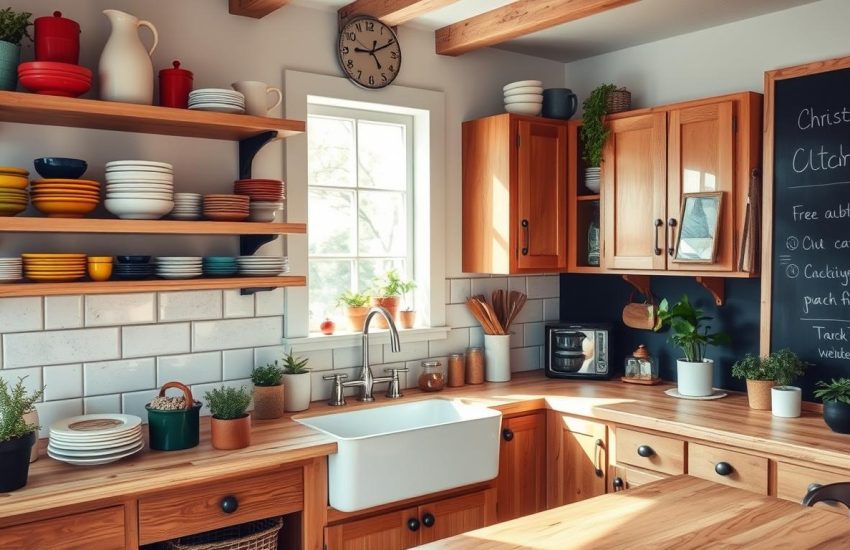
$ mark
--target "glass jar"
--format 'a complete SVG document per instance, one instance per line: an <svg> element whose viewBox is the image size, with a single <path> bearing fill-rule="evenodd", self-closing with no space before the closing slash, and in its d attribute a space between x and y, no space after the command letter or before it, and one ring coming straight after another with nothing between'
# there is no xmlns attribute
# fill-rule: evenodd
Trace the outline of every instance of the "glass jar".
<svg viewBox="0 0 850 550"><path fill-rule="evenodd" d="M622 380L624 382L651 385L660 383L657 361L652 357L644 345L640 344L631 356L626 357L625 364L625 374Z"/></svg>
<svg viewBox="0 0 850 550"><path fill-rule="evenodd" d="M464 385L465 379L465 364L464 355L459 353L449 355L447 365L447 371L448 387L459 387Z"/></svg>
<svg viewBox="0 0 850 550"><path fill-rule="evenodd" d="M484 356L482 348L478 347L471 347L467 349L466 358L466 370L465 383L473 385L482 384L484 381L485 368L484 367Z"/></svg>
<svg viewBox="0 0 850 550"><path fill-rule="evenodd" d="M442 390L445 385L445 379L440 361L421 361L422 371L418 379L418 386L420 390L427 392L433 392Z"/></svg>

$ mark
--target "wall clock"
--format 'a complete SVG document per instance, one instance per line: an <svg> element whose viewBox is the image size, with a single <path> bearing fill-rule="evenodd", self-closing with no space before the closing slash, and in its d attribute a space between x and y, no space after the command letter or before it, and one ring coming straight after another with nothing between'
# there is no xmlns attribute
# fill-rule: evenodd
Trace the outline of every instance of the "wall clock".
<svg viewBox="0 0 850 550"><path fill-rule="evenodd" d="M368 89L379 89L391 84L398 74L401 63L401 51L397 36L391 28L375 18L361 15L351 20L344 25L339 33L337 54L339 63L345 75L355 84Z"/></svg>

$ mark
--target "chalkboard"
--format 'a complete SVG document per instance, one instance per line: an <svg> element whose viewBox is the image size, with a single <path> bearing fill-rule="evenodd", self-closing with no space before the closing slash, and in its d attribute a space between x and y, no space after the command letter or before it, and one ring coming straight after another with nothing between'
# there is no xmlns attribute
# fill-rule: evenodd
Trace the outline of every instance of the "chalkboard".
<svg viewBox="0 0 850 550"><path fill-rule="evenodd" d="M804 398L811 400L815 381L850 375L850 72L849 63L834 62L833 70L824 71L824 64L816 64L810 74L798 70L773 81L772 229L771 252L764 260L770 261L770 351L789 347L813 366L802 381L797 381L804 389Z"/></svg>

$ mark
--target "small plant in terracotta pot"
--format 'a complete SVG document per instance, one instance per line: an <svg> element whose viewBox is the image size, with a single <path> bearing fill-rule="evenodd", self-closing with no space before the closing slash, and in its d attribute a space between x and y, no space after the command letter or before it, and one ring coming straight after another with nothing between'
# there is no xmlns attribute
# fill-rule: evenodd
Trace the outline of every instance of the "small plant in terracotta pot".
<svg viewBox="0 0 850 550"><path fill-rule="evenodd" d="M306 410L309 406L311 399L311 377L307 366L308 362L308 358L296 358L291 351L284 358L283 369L285 404L286 410L292 412Z"/></svg>
<svg viewBox="0 0 850 550"><path fill-rule="evenodd" d="M366 316L368 315L370 298L369 294L365 293L354 292L347 290L338 296L337 305L345 308L350 327L353 332L362 332L364 325Z"/></svg>
<svg viewBox="0 0 850 550"><path fill-rule="evenodd" d="M850 379L846 378L841 378L837 379L833 379L828 383L819 380L815 385L819 388L814 391L815 397L822 400L824 405L823 413L824 421L833 432L845 434L850 434Z"/></svg>
<svg viewBox="0 0 850 550"><path fill-rule="evenodd" d="M399 321L401 328L410 329L414 327L416 320L416 313L412 308L412 301L410 297L411 292L417 287L415 281L408 281L406 282L402 282L400 286L406 308L399 312Z"/></svg>
<svg viewBox="0 0 850 550"><path fill-rule="evenodd" d="M246 412L251 400L251 393L243 386L238 389L232 387L222 386L205 393L205 398L212 414L211 425L211 440L214 448L224 450L241 449L250 445L251 425L250 415Z"/></svg>
<svg viewBox="0 0 850 550"><path fill-rule="evenodd" d="M374 283L374 295L372 298L372 305L382 307L387 310L394 322L397 319L398 309L401 296L405 291L407 285L416 283L402 281L400 276L397 270L393 269L386 273L382 279L376 279ZM377 327L385 329L389 328L384 318L380 316L374 319Z"/></svg>
<svg viewBox="0 0 850 550"><path fill-rule="evenodd" d="M762 359L751 354L747 354L744 358L735 363L732 368L732 375L736 378L742 378L746 380L748 399L750 408L760 410L771 410L771 389L776 384L775 379L775 375L770 368L765 368Z"/></svg>
<svg viewBox="0 0 850 550"><path fill-rule="evenodd" d="M256 367L252 373L252 381L254 385L254 405L253 416L257 419L273 419L280 418L284 412L284 387L282 382L283 370L276 361L264 366Z"/></svg>
<svg viewBox="0 0 850 550"><path fill-rule="evenodd" d="M0 473L0 493L12 491L25 486L28 480L31 449L37 440L38 425L26 422L25 416L42 394L42 389L29 395L23 383L23 378L20 378L15 386L11 387L4 379L0 378Z"/></svg>

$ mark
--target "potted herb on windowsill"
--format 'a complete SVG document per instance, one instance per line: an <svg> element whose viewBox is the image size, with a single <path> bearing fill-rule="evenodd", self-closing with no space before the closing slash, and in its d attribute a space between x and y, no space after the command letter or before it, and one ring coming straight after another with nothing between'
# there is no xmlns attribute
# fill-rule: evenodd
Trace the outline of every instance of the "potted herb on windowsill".
<svg viewBox="0 0 850 550"><path fill-rule="evenodd" d="M382 279L377 279L374 283L374 294L372 298L372 305L385 308L394 322L397 318L397 314L400 298L407 283L402 280L397 270L393 269L386 273ZM385 320L382 316L378 316L374 320L378 328L387 329L389 328Z"/></svg>
<svg viewBox="0 0 850 550"><path fill-rule="evenodd" d="M771 389L772 411L773 416L792 418L801 416L801 388L789 385L795 378L803 374L809 365L803 361L790 349L783 349L772 353L764 360L763 365L774 373L777 385Z"/></svg>
<svg viewBox="0 0 850 550"><path fill-rule="evenodd" d="M41 396L43 390L28 394L21 377L13 388L4 379L0 378L0 473L0 493L12 491L25 486L28 478L31 450L37 439L38 425L27 422L24 417L33 408L35 403Z"/></svg>
<svg viewBox="0 0 850 550"><path fill-rule="evenodd" d="M283 416L285 399L283 381L283 370L276 361L265 366L255 367L252 373L252 381L254 385L254 407L253 414L255 419L275 419Z"/></svg>
<svg viewBox="0 0 850 550"><path fill-rule="evenodd" d="M370 298L368 294L347 290L338 297L337 305L345 308L350 327L353 332L362 332L364 325L366 316L368 315Z"/></svg>
<svg viewBox="0 0 850 550"><path fill-rule="evenodd" d="M292 412L306 410L309 406L311 399L311 378L308 366L308 358L296 358L291 351L284 358L283 368L284 390L285 395L284 400L286 411Z"/></svg>
<svg viewBox="0 0 850 550"><path fill-rule="evenodd" d="M17 86L17 70L20 63L20 46L24 37L31 39L28 28L33 24L31 20L32 14L27 12L16 12L8 7L0 10L0 90L14 91Z"/></svg>
<svg viewBox="0 0 850 550"><path fill-rule="evenodd" d="M415 281L409 281L400 283L400 290L402 294L406 308L399 312L399 323L403 329L409 329L413 328L416 322L416 313L412 308L412 302L410 295L416 287Z"/></svg>
<svg viewBox="0 0 850 550"><path fill-rule="evenodd" d="M831 430L837 433L850 434L850 379L846 378L841 378L837 379L833 379L828 383L819 380L816 385L820 389L816 389L814 393L815 397L822 400L824 405L823 416L825 422Z"/></svg>
<svg viewBox="0 0 850 550"><path fill-rule="evenodd" d="M582 153L585 164L585 176L584 185L593 193L598 193L600 188L600 176L604 145L610 135L610 130L606 125L604 119L608 112L608 95L618 88L612 84L603 84L592 91L583 103L583 110L581 131Z"/></svg>
<svg viewBox="0 0 850 550"><path fill-rule="evenodd" d="M764 367L762 359L751 354L747 354L745 357L734 364L731 371L733 377L746 380L748 400L750 408L760 410L771 410L771 389L775 384L775 374L769 369Z"/></svg>
<svg viewBox="0 0 850 550"><path fill-rule="evenodd" d="M251 419L247 411L251 401L251 395L244 386L238 389L226 386L222 386L205 393L205 398L212 414L211 425L211 441L214 448L222 450L229 450L245 448L250 445L251 425Z"/></svg>

